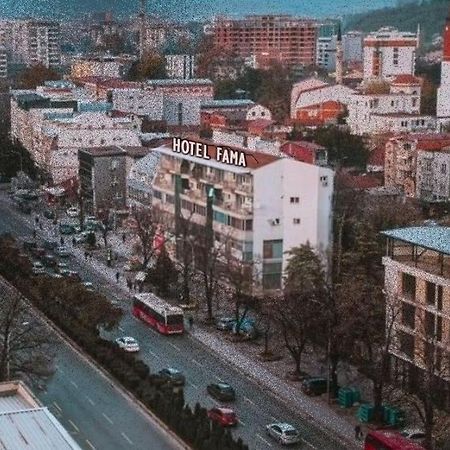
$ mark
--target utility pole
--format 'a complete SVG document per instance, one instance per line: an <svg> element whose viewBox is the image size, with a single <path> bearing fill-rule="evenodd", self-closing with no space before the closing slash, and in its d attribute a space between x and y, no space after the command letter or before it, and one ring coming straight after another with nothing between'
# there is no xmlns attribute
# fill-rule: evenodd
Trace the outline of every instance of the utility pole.
<svg viewBox="0 0 450 450"><path fill-rule="evenodd" d="M140 8L139 19L139 57L142 62L145 54L146 39L147 17L147 0L140 0L140 4L141 4Z"/></svg>

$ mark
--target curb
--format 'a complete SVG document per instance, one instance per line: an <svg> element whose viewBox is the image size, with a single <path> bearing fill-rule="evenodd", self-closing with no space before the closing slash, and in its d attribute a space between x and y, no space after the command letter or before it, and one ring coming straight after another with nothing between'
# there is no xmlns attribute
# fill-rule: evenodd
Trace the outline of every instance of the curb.
<svg viewBox="0 0 450 450"><path fill-rule="evenodd" d="M104 378L118 392L138 407L142 413L158 425L171 439L177 443L180 449L187 450L194 450L184 441L159 418L131 393L127 390L116 380L98 363L89 355L76 343L62 331L42 312L38 308L34 306L30 300L25 297L12 285L4 278L0 275L0 283L3 283L16 292L24 302L34 313L39 319L43 322L82 359L86 362Z"/></svg>

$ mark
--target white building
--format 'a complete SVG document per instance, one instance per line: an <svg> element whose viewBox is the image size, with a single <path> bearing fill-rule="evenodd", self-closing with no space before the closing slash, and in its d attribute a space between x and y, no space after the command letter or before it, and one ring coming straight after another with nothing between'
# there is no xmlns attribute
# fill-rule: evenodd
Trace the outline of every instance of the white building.
<svg viewBox="0 0 450 450"><path fill-rule="evenodd" d="M114 78L123 78L136 58L131 56L114 56L106 54L105 55L85 56L81 56L75 57L72 61L70 74L71 78L81 78L90 76L94 76Z"/></svg>
<svg viewBox="0 0 450 450"><path fill-rule="evenodd" d="M416 197L424 201L439 202L450 202L450 146L438 151L418 151L417 156L416 181Z"/></svg>
<svg viewBox="0 0 450 450"><path fill-rule="evenodd" d="M196 64L196 56L188 54L173 54L165 56L166 65L165 65L168 78L175 79L188 79L195 78Z"/></svg>
<svg viewBox="0 0 450 450"><path fill-rule="evenodd" d="M415 71L415 66L416 50L418 46L418 34L407 32L401 32L394 28L388 27L384 27L377 31L368 35L364 40L363 62L364 70L364 79L379 78L391 79L397 75L405 74L414 75Z"/></svg>
<svg viewBox="0 0 450 450"><path fill-rule="evenodd" d="M331 72L335 70L336 62L336 47L337 35L331 36L318 36L316 44L316 65L319 67Z"/></svg>
<svg viewBox="0 0 450 450"><path fill-rule="evenodd" d="M252 261L264 289L279 289L282 285L282 278L289 260L287 253L291 248L309 242L326 261L331 244L331 232L333 180L334 174L330 169L258 152L245 151L246 167L230 165L218 160L217 145L207 144L209 160L173 151L170 146L163 146L154 150L162 155L153 186L153 203L174 219L175 174L180 174L184 191L180 195L182 215L204 227L206 223L206 186L214 186L213 225L216 246L224 246L237 260Z"/></svg>
<svg viewBox="0 0 450 450"><path fill-rule="evenodd" d="M58 22L29 19L25 20L18 20L4 21L0 22L0 28L4 44L11 55L11 61L14 63L24 64L30 66L41 64L48 68L56 68L60 66L61 62L60 35L60 25Z"/></svg>
<svg viewBox="0 0 450 450"><path fill-rule="evenodd" d="M441 83L437 95L437 117L439 122L442 127L450 122L450 11L448 12L444 32L444 36L443 53L441 67Z"/></svg>
<svg viewBox="0 0 450 450"><path fill-rule="evenodd" d="M0 42L0 78L7 78L8 74L8 62L6 49Z"/></svg>
<svg viewBox="0 0 450 450"><path fill-rule="evenodd" d="M363 59L363 34L358 31L349 31L342 36L343 46L343 57L345 62L361 62Z"/></svg>

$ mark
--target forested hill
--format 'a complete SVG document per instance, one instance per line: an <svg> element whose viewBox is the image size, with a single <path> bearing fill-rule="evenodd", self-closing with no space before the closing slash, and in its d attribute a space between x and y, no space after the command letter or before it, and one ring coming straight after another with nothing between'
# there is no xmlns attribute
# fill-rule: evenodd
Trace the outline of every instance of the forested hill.
<svg viewBox="0 0 450 450"><path fill-rule="evenodd" d="M416 32L418 23L420 23L422 34L422 43L430 43L431 39L434 34L442 34L446 16L447 16L450 8L450 0L424 0L419 2L391 8L385 8L362 14L355 15L348 18L345 25L346 30L360 30L366 32L375 31L384 26L392 26L404 31Z"/></svg>

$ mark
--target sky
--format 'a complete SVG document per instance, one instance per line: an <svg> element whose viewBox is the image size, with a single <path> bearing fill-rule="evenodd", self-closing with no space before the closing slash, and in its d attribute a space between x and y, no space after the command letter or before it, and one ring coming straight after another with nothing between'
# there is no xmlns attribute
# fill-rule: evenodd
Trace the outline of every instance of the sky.
<svg viewBox="0 0 450 450"><path fill-rule="evenodd" d="M367 10L391 6L395 6L397 0L272 0L148 0L148 10L168 18L181 20L204 19L214 15L223 14L231 16L241 16L246 14L283 13L303 16L320 17L343 16ZM0 18L28 16L51 17L59 20L76 17L86 12L110 10L119 15L127 15L134 14L139 6L139 0L4 0L0 0Z"/></svg>

